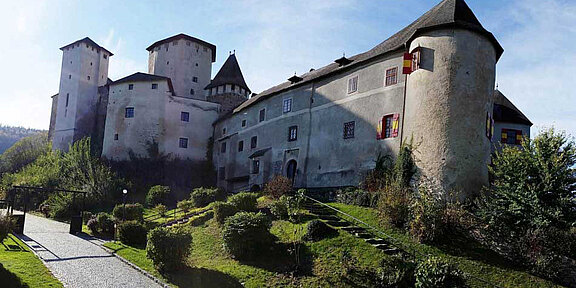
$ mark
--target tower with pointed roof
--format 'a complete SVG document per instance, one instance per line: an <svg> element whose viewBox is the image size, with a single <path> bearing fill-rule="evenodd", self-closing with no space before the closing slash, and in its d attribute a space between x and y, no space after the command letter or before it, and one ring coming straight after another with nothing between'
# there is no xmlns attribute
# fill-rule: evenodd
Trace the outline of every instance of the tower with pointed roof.
<svg viewBox="0 0 576 288"><path fill-rule="evenodd" d="M82 138L95 136L97 130L98 114L98 107L100 99L99 89L108 83L108 68L110 58L113 54L87 37L60 48L63 52L59 91L57 99L54 103L56 112L52 136L53 149L66 150L74 142Z"/></svg>
<svg viewBox="0 0 576 288"><path fill-rule="evenodd" d="M235 53L231 53L219 71L211 82L204 89L208 101L214 102L220 104L222 113L224 114L232 110L242 103L247 100L251 92L246 83L237 60Z"/></svg>

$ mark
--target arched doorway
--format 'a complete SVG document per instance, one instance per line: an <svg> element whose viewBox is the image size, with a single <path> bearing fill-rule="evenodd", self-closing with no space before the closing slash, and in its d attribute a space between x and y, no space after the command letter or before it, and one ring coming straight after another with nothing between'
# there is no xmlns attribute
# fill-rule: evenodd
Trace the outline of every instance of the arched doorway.
<svg viewBox="0 0 576 288"><path fill-rule="evenodd" d="M297 166L297 162L294 160L290 160L287 165L286 170L286 177L290 179L292 182L293 185L295 177L296 176Z"/></svg>

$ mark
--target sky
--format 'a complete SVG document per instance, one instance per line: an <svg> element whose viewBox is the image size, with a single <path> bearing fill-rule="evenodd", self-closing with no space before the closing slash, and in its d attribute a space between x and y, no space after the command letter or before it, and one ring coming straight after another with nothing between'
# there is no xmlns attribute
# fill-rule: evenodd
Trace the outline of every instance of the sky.
<svg viewBox="0 0 576 288"><path fill-rule="evenodd" d="M34 1L20 0L5 2L0 13L0 62L4 67L0 72L3 89L0 93L0 124L45 129L49 126L51 96L58 92L62 53L58 48L87 36L115 54L110 60L109 77L114 80L138 72L147 72L147 47L156 41L182 32L217 45L217 58L211 69L214 77L231 50L235 51L245 78L252 91L257 93L282 82L295 73L299 74L327 65L344 54L351 56L369 50L409 24L437 4L441 0L313 0L155 1L73 1L64 0ZM486 29L495 34L505 51L497 66L497 82L499 89L534 122L532 134L552 126L576 137L576 93L571 82L576 80L576 0L466 0Z"/></svg>

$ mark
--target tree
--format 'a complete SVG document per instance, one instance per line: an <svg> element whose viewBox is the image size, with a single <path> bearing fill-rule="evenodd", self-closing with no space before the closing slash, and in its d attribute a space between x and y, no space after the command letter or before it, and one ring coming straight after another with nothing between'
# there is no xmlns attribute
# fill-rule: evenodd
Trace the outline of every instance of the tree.
<svg viewBox="0 0 576 288"><path fill-rule="evenodd" d="M47 153L51 148L49 144L47 133L39 133L35 135L23 138L16 143L0 155L0 174L17 172L26 166L34 162L39 157Z"/></svg>

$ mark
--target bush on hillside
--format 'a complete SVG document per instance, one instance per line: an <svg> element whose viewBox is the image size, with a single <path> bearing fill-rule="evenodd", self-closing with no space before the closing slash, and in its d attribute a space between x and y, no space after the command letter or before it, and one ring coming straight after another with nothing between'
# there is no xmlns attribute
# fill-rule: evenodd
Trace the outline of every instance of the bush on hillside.
<svg viewBox="0 0 576 288"><path fill-rule="evenodd" d="M185 213L187 213L194 208L194 202L191 200L183 200L177 203L177 208L181 210Z"/></svg>
<svg viewBox="0 0 576 288"><path fill-rule="evenodd" d="M234 215L238 211L235 206L229 203L223 202L215 202L213 206L214 216L215 219L217 223L222 224L224 223L227 217Z"/></svg>
<svg viewBox="0 0 576 288"><path fill-rule="evenodd" d="M87 227L92 233L93 234L98 234L99 232L99 225L96 217L92 217L94 218L89 219L86 225L87 225Z"/></svg>
<svg viewBox="0 0 576 288"><path fill-rule="evenodd" d="M218 188L206 188L200 187L202 188L195 188L191 193L190 198L192 202L193 202L195 207L204 207L213 202L217 200L217 198L221 198L220 195L221 193Z"/></svg>
<svg viewBox="0 0 576 288"><path fill-rule="evenodd" d="M289 211L288 213L289 205L289 199L287 196L283 195L277 200L270 203L268 207L269 207L270 211L276 218L277 219L281 220L285 220L289 218Z"/></svg>
<svg viewBox="0 0 576 288"><path fill-rule="evenodd" d="M271 226L271 222L267 219L265 215L261 213L240 212L227 218L225 222L223 232L224 247L232 256L238 259L249 259L255 257L273 242L273 238L269 230Z"/></svg>
<svg viewBox="0 0 576 288"><path fill-rule="evenodd" d="M257 193L242 192L237 194L233 195L228 198L228 202L234 206L239 211L253 212L257 211L257 201L258 197L259 197Z"/></svg>
<svg viewBox="0 0 576 288"><path fill-rule="evenodd" d="M306 234L304 235L304 239L308 241L318 241L335 234L336 232L335 230L326 224L322 221L316 219L309 222L306 227Z"/></svg>
<svg viewBox="0 0 576 288"><path fill-rule="evenodd" d="M286 177L278 175L273 178L267 183L265 185L263 190L265 194L270 196L278 200L282 195L288 195L292 190L292 181Z"/></svg>
<svg viewBox="0 0 576 288"><path fill-rule="evenodd" d="M119 204L115 206L113 210L113 214L114 218L118 220L133 221L138 221L143 222L143 216L144 210L143 206L139 203L133 204L126 204L124 209L124 204Z"/></svg>
<svg viewBox="0 0 576 288"><path fill-rule="evenodd" d="M399 228L404 228L410 220L410 207L412 198L411 196L412 192L410 189L396 185L388 185L379 191L378 202L378 208L379 216L382 221L383 222Z"/></svg>
<svg viewBox="0 0 576 288"><path fill-rule="evenodd" d="M191 251L192 235L184 229L160 227L154 229L149 232L146 250L147 257L152 260L157 269L162 272L168 272L176 270L185 265L187 258Z"/></svg>
<svg viewBox="0 0 576 288"><path fill-rule="evenodd" d="M166 186L157 185L152 187L151 187L149 191L146 196L146 205L149 207L155 207L160 204L166 205L168 197L170 193L170 187Z"/></svg>
<svg viewBox="0 0 576 288"><path fill-rule="evenodd" d="M8 216L0 216L0 243L1 243L7 238L13 227L13 223L12 219Z"/></svg>
<svg viewBox="0 0 576 288"><path fill-rule="evenodd" d="M443 287L447 288L462 287L466 287L462 272L456 267L436 257L431 257L417 265L415 273L416 283L415 287L420 288L439 288Z"/></svg>
<svg viewBox="0 0 576 288"><path fill-rule="evenodd" d="M113 235L114 233L115 224L113 218L110 214L104 213L99 213L96 218L97 226L99 232L103 234L109 235Z"/></svg>
<svg viewBox="0 0 576 288"><path fill-rule="evenodd" d="M165 217L167 212L167 208L166 206L162 204L159 204L154 207L154 211L160 215L161 217Z"/></svg>
<svg viewBox="0 0 576 288"><path fill-rule="evenodd" d="M121 223L118 227L118 239L123 243L127 245L134 246L141 246L146 244L147 238L147 231L143 224L136 221L129 221Z"/></svg>
<svg viewBox="0 0 576 288"><path fill-rule="evenodd" d="M84 211L82 215L83 219L83 223L86 224L87 224L89 220L93 218L93 216L92 212L88 211Z"/></svg>

